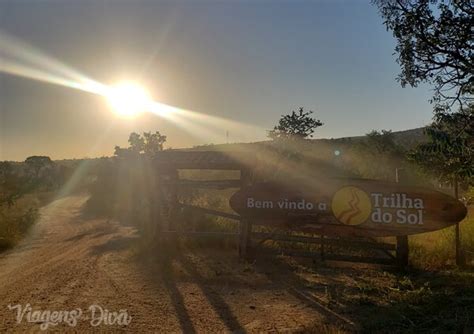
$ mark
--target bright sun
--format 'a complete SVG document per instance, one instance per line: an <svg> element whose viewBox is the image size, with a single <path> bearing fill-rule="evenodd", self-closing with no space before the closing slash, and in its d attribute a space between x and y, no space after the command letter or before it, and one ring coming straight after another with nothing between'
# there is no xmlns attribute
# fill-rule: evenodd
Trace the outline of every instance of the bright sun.
<svg viewBox="0 0 474 334"><path fill-rule="evenodd" d="M106 96L109 104L114 112L118 115L122 117L132 118L137 116L148 109L152 102L151 97L147 90L135 82L124 81L110 87L110 90Z"/></svg>

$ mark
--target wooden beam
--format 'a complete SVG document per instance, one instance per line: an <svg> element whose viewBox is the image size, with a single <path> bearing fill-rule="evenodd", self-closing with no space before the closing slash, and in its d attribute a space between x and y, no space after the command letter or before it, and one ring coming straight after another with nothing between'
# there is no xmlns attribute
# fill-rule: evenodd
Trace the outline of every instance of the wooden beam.
<svg viewBox="0 0 474 334"><path fill-rule="evenodd" d="M158 168L193 169L204 169L227 170L239 170L247 166L251 167L255 165L255 154L245 151L204 151L168 150L157 152L154 158L154 162Z"/></svg>
<svg viewBox="0 0 474 334"><path fill-rule="evenodd" d="M251 235L252 226L251 221L250 221L246 219L242 219L240 223L239 230L239 256L243 259L248 259L249 255L249 251L251 247L250 243L251 241L250 235Z"/></svg>
<svg viewBox="0 0 474 334"><path fill-rule="evenodd" d="M236 220L240 221L241 217L238 215L233 214L219 211L200 207L181 203L177 203L179 207L188 209L203 213L205 214L218 216L234 220Z"/></svg>
<svg viewBox="0 0 474 334"><path fill-rule="evenodd" d="M175 184L179 187L191 187L195 188L214 189L220 189L237 188L241 186L241 181L236 179L224 180L191 180L181 179ZM168 182L164 183L168 185Z"/></svg>
<svg viewBox="0 0 474 334"><path fill-rule="evenodd" d="M409 262L409 254L408 235L396 236L396 257L399 267L403 268L407 267ZM404 175L405 171L403 168L396 168L395 182L400 183L405 181Z"/></svg>
<svg viewBox="0 0 474 334"><path fill-rule="evenodd" d="M326 253L323 260L335 261L354 262L391 265L396 264L394 260L389 258L375 257L354 256L348 255L343 255ZM264 253L278 254L287 256L300 257L307 257L316 259L320 259L320 254L315 252L300 251L294 250L289 250L283 249L276 252L266 252Z"/></svg>
<svg viewBox="0 0 474 334"><path fill-rule="evenodd" d="M177 211L179 202L178 201L178 190L175 184L179 177L178 171L175 169L167 170L167 174L163 175L162 179L170 181L172 183L167 187L168 197L168 205L169 209L168 214L168 230L176 230L178 222L178 213Z"/></svg>
<svg viewBox="0 0 474 334"><path fill-rule="evenodd" d="M348 255L330 254L326 254L325 256L325 260L333 261L354 262L358 262L375 264L394 265L395 263L394 259L389 258L375 257L353 256Z"/></svg>
<svg viewBox="0 0 474 334"><path fill-rule="evenodd" d="M248 259L252 249L252 242L251 238L253 221L248 218L244 219L241 219L239 228L240 232L239 245L239 256L243 259ZM253 178L253 171L248 168L242 168L241 171L241 179L240 177L241 184L241 188L252 184Z"/></svg>
<svg viewBox="0 0 474 334"><path fill-rule="evenodd" d="M239 233L217 232L198 232L170 231L163 231L162 234L168 236L180 236L196 238L227 238L236 239L239 237Z"/></svg>
<svg viewBox="0 0 474 334"><path fill-rule="evenodd" d="M292 235L276 234L261 232L252 232L252 237L262 240L270 240L281 241L296 242L309 243L330 245L348 247L362 248L367 249L371 249L396 250L396 246L393 244L378 242L374 242L357 240L326 238L303 236Z"/></svg>

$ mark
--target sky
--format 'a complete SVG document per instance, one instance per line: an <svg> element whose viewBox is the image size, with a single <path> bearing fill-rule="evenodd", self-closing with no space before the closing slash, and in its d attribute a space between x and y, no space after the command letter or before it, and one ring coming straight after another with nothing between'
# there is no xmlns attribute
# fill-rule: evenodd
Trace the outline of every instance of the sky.
<svg viewBox="0 0 474 334"><path fill-rule="evenodd" d="M367 1L358 0L346 1L163 1L84 1L76 0L8 1L0 0L0 33L15 38L70 67L89 78L108 85L124 80L138 81L149 90L154 100L211 117L202 116L205 125L193 126L195 120L173 121L148 112L132 120L116 117L104 97L65 87L0 72L0 160L23 160L30 155L47 155L55 159L93 157L113 154L114 145L126 146L129 132L158 131L168 136L167 147L178 148L204 144L263 140L282 115L302 106L325 124L315 132L315 138L332 138L362 135L374 129L403 130L428 125L432 116L432 108L428 101L432 93L428 86L402 88L396 79L400 69L394 54L395 41L391 33L386 30L376 8ZM217 119L230 121L218 123Z"/></svg>

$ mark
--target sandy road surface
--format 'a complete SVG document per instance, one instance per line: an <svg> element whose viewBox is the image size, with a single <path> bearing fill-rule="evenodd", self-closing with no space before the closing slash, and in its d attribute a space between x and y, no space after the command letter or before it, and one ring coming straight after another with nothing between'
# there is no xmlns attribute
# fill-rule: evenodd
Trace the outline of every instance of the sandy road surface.
<svg viewBox="0 0 474 334"><path fill-rule="evenodd" d="M21 323L17 323L17 309L12 310L7 306L22 305L23 309L30 303L32 310L68 311L80 308L82 314L74 327L64 323L49 326L49 331L91 331L176 332L292 332L305 329L324 322L327 318L317 307L306 302L288 285L290 281L283 275L273 275L278 269L270 266L258 271L251 265L238 261L235 250L212 249L196 251L176 251L166 255L155 254L137 257L130 248L137 241L133 229L103 220L94 220L83 218L81 208L87 197L74 196L56 200L41 210L41 217L28 238L13 250L0 255L0 332L39 331L42 322L28 322L28 311L24 314ZM94 328L91 323L93 319L89 307L94 304L115 312L126 310L132 321L126 326L101 324Z"/></svg>

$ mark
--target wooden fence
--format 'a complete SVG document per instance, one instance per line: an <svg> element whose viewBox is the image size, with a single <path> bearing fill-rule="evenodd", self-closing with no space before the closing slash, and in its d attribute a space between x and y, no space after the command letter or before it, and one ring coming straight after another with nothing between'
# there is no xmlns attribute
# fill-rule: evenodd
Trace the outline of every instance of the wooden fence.
<svg viewBox="0 0 474 334"><path fill-rule="evenodd" d="M160 184L164 192L163 196L166 200L167 219L168 223L162 234L168 236L180 236L192 238L229 238L238 241L239 257L246 259L252 258L254 254L264 252L299 257L309 257L324 260L360 262L386 264L396 264L405 267L408 263L408 237L396 237L396 244L383 242L368 238L338 238L319 235L303 235L288 231L278 233L262 231L254 231L256 222L251 219L242 217L236 214L181 203L178 195L180 187L203 189L219 189L240 188L251 185L255 181L253 173L256 166L256 158L247 152L189 151L163 151L158 154L155 161L159 174ZM203 231L187 231L179 229L176 225L178 212L183 209L203 214L221 217L235 221L239 224L238 233L230 233ZM204 181L181 179L178 174L180 169L209 170L233 170L240 171L240 179L210 180ZM372 256L338 254L334 252L335 248L353 249L372 252ZM281 247L275 247L286 243L306 245L306 249L318 245L318 251L298 250L294 247L287 248ZM273 247L263 247L266 242L272 242Z"/></svg>

